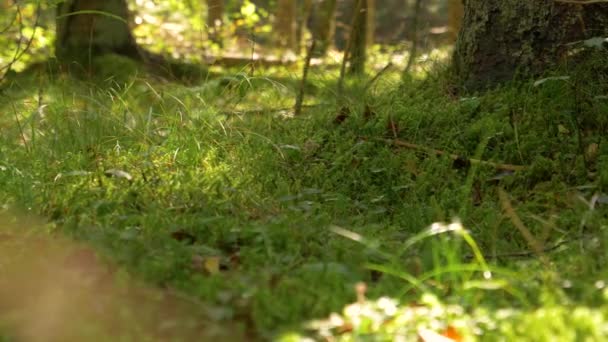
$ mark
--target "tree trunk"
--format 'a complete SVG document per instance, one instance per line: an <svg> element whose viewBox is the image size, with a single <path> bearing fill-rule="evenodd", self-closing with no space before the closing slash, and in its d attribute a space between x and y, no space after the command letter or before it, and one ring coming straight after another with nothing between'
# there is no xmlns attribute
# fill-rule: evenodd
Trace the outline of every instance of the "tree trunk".
<svg viewBox="0 0 608 342"><path fill-rule="evenodd" d="M352 37L348 38L351 40L350 47L350 57L349 74L363 74L365 71L366 51L367 44L366 40L368 33L367 27L368 25L368 0L358 0L357 9L359 10L354 13L353 27L351 31Z"/></svg>
<svg viewBox="0 0 608 342"><path fill-rule="evenodd" d="M55 48L57 58L63 63L75 62L88 64L92 57L108 53L116 53L140 60L142 57L129 28L128 21L128 10L126 0L72 0L63 2L57 5L56 36ZM79 11L84 11L80 14L76 12Z"/></svg>
<svg viewBox="0 0 608 342"><path fill-rule="evenodd" d="M554 0L536 0L532 1L510 0L495 1L481 0L466 0L463 25L458 37L453 58L453 68L457 81L464 90L477 90L487 88L512 79L518 74L529 75L537 75L558 63L568 56L569 44L594 37L606 37L608 33L608 4L602 3L583 5L576 5L558 2Z"/></svg>
<svg viewBox="0 0 608 342"><path fill-rule="evenodd" d="M277 9L275 20L275 30L277 37L279 46L289 49L296 53L297 48L296 33L296 2L293 0L278 0Z"/></svg>
<svg viewBox="0 0 608 342"><path fill-rule="evenodd" d="M297 50L299 53L302 49L302 46L308 22L312 11L313 5L313 0L304 0L298 2L298 7L296 19L297 20L296 31L296 38Z"/></svg>
<svg viewBox="0 0 608 342"><path fill-rule="evenodd" d="M324 56L332 45L335 31L335 15L337 0L324 0L319 4L317 5L317 9L315 15L315 19L313 23L313 38L315 39L316 45L314 55L319 57Z"/></svg>
<svg viewBox="0 0 608 342"><path fill-rule="evenodd" d="M223 42L223 36L222 32L224 9L224 0L207 0L207 26L209 39L213 42L217 44L221 47Z"/></svg>

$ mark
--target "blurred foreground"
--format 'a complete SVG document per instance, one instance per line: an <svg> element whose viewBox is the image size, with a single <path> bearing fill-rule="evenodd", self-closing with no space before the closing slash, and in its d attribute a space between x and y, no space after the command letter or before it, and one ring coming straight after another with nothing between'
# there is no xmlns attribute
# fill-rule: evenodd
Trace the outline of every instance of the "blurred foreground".
<svg viewBox="0 0 608 342"><path fill-rule="evenodd" d="M112 268L98 258L93 250L82 244L52 236L42 231L44 223L39 220L12 214L0 213L0 340L37 341L133 340L140 341L172 340L239 340L233 328L229 335L227 330L210 321L204 306L179 297L168 290L161 290L143 286L132 279L124 272Z"/></svg>

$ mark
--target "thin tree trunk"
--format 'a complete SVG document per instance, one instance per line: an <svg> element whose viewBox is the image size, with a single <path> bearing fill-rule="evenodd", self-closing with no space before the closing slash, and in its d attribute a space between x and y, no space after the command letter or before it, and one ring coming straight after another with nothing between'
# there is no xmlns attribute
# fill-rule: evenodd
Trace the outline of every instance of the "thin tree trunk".
<svg viewBox="0 0 608 342"><path fill-rule="evenodd" d="M296 37L297 51L299 52L302 50L303 40L306 32L307 24L311 14L313 6L313 0L304 0L299 3L298 12L296 18L297 22L296 31Z"/></svg>
<svg viewBox="0 0 608 342"><path fill-rule="evenodd" d="M352 40L350 48L350 57L349 74L362 74L365 72L365 68L367 44L366 39L367 35L368 11L368 0L357 0L360 1L360 5L358 5L359 11L354 14L355 18L353 27L351 31L352 37L349 38Z"/></svg>
<svg viewBox="0 0 608 342"><path fill-rule="evenodd" d="M412 23L412 44L411 48L409 52L408 62L405 69L404 73L407 74L409 73L415 61L417 53L418 45L418 36L419 34L418 25L420 17L420 12L422 0L415 0L414 9L414 15Z"/></svg>

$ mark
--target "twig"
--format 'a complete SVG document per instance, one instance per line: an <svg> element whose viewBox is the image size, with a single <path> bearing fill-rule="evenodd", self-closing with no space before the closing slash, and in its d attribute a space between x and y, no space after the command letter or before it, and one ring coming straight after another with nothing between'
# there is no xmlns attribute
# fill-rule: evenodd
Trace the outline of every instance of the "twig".
<svg viewBox="0 0 608 342"><path fill-rule="evenodd" d="M39 1L36 10L36 14L34 26L32 33L24 48L21 50L21 42L24 36L23 31L24 24L23 23L23 18L21 13L21 9L18 3L15 1L14 5L17 7L17 13L16 17L19 16L19 42L14 55L11 61L6 65L0 68L0 70L6 70L0 78L1 83L6 77L11 69L12 65L20 59L29 49L36 33L41 12L41 5Z"/></svg>
<svg viewBox="0 0 608 342"><path fill-rule="evenodd" d="M303 69L303 73L302 77L299 91L295 101L294 114L295 116L299 116L301 114L303 101L304 97L306 83L311 60L314 49L315 49L316 41L317 40L313 39L309 48L305 59L305 63Z"/></svg>
<svg viewBox="0 0 608 342"><path fill-rule="evenodd" d="M15 118L21 137L22 140L26 150L28 153L30 150L29 145L22 126L15 106L14 103L11 103L13 110Z"/></svg>
<svg viewBox="0 0 608 342"><path fill-rule="evenodd" d="M538 254L537 252L528 250L529 251L524 251L505 253L490 255L484 255L484 258L488 259L493 258L524 258L533 256ZM567 239L569 240L564 240L556 243L548 247L543 248L541 252L546 253L552 252L556 250L562 246L567 244L573 242L574 239ZM463 257L468 260L473 259L475 255L469 254Z"/></svg>
<svg viewBox="0 0 608 342"><path fill-rule="evenodd" d="M250 60L251 58L250 67L250 77L253 77L255 73L255 58L254 60L256 44L255 38L256 40L255 34L252 27L251 34L251 43L252 41L251 50L251 55Z"/></svg>
<svg viewBox="0 0 608 342"><path fill-rule="evenodd" d="M261 114L274 113L288 111L293 109L293 107L281 107L277 108L257 108L245 110L238 111L234 110L230 110L220 111L220 114L229 116L234 115L246 115ZM324 106L330 106L334 104L328 103L317 103L315 104L302 104L301 108L312 108Z"/></svg>
<svg viewBox="0 0 608 342"><path fill-rule="evenodd" d="M364 88L364 92L367 92L368 90L373 84L376 80L380 78L380 76L390 69L393 65L392 62L389 62L386 66L377 73L372 79L368 81Z"/></svg>
<svg viewBox="0 0 608 342"><path fill-rule="evenodd" d="M370 138L373 140L380 141L398 146L420 151L424 152L431 155L443 155L447 156L453 160L463 160L468 161L473 164L477 164L481 165L490 166L500 170L511 171L521 171L526 169L526 166L492 162L473 158L467 158L459 155L436 149L420 145L415 144L401 140L397 139L375 138Z"/></svg>
<svg viewBox="0 0 608 342"><path fill-rule="evenodd" d="M534 237L530 231L524 224L519 217L512 206L507 194L503 189L499 188L498 191L499 199L503 210L506 216L509 217L513 225L517 228L524 238L534 253L538 256L540 260L548 269L549 265L549 261L544 252L544 249L541 242L540 242Z"/></svg>

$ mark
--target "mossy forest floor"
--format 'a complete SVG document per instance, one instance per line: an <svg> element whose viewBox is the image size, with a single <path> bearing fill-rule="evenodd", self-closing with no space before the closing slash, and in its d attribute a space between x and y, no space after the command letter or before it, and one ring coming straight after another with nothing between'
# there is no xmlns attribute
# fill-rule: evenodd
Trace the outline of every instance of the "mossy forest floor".
<svg viewBox="0 0 608 342"><path fill-rule="evenodd" d="M7 232L0 251L0 307L13 308L0 312L0 340L41 340L51 330L68 340L128 339L133 340L193 340L194 332L206 330L244 340L299 340L307 337L319 340L440 341L438 336L459 340L599 341L608 336L608 245L608 144L605 140L608 126L608 83L593 63L564 68L543 78L517 82L482 94L452 95L450 84L441 71L402 80L398 73L385 73L369 88L367 78L346 81L343 94L336 93L336 70L311 69L303 115L294 118L292 107L298 85L297 70L220 70L202 81L187 85L148 76L135 66L126 71L110 71L92 79L45 71L15 76L3 84L0 102L0 203ZM117 290L101 291L94 285L80 320L60 321L69 311L53 311L57 317L43 328L27 324L45 302L23 305L8 300L18 281L45 286L40 269L65 272L66 260L77 260L78 268L94 268ZM62 256L45 256L65 236L87 247L61 247ZM99 310L112 319L104 332L93 323ZM69 303L71 281L52 290ZM101 292L119 300L96 311ZM51 239L30 237L34 231ZM41 223L31 223L31 217L41 217Z"/></svg>

